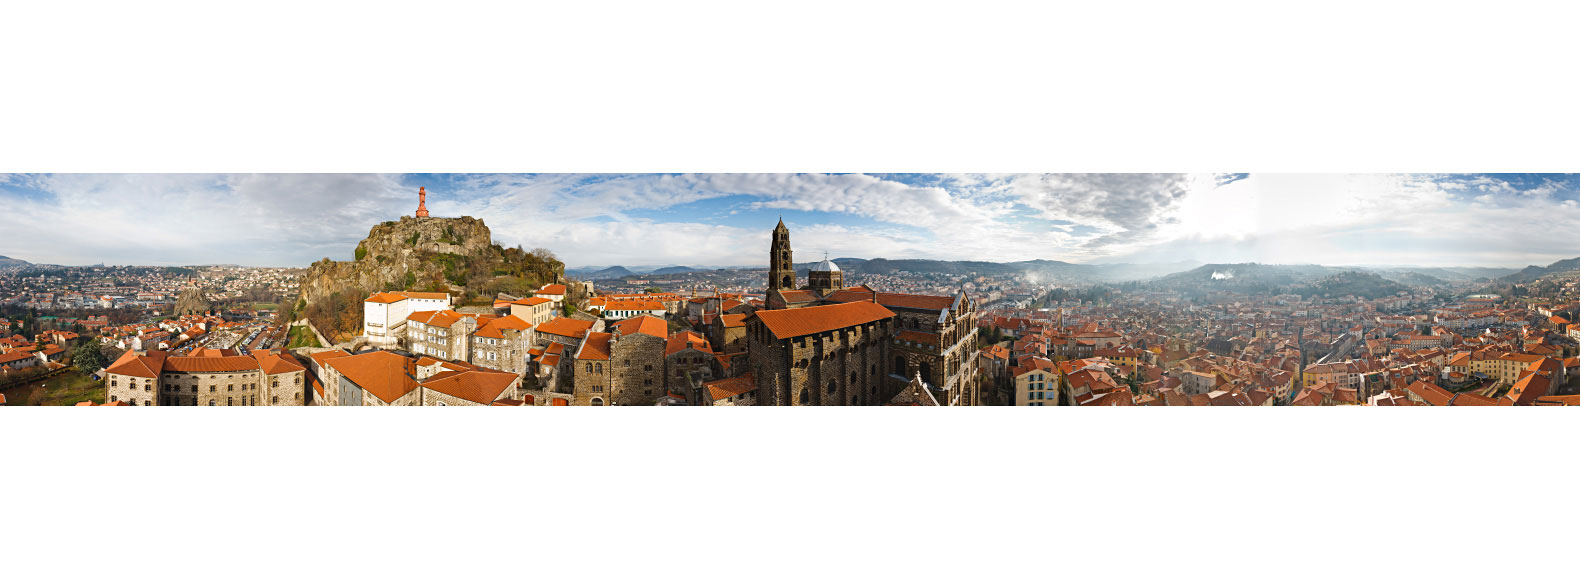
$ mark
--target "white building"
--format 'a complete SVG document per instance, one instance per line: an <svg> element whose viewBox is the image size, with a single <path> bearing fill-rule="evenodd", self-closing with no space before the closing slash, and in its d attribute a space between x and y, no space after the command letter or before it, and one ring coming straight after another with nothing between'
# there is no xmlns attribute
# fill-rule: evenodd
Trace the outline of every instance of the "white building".
<svg viewBox="0 0 1580 580"><path fill-rule="evenodd" d="M411 314L421 311L441 311L450 309L451 299L448 293L439 293L399 291L375 293L364 301L364 324L363 335L368 339L370 344L380 348L397 348L405 335L405 327L407 319Z"/></svg>

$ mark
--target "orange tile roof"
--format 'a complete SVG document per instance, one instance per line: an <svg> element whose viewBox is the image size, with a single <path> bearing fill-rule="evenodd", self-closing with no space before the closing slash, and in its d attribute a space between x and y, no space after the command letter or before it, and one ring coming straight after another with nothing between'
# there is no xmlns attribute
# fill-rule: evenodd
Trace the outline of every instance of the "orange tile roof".
<svg viewBox="0 0 1580 580"><path fill-rule="evenodd" d="M463 318L467 316L452 310L443 310L439 311L422 311L411 313L406 320L420 322L432 326L444 328L448 328Z"/></svg>
<svg viewBox="0 0 1580 580"><path fill-rule="evenodd" d="M610 360L610 344L612 333L594 332L588 334L576 354L576 360Z"/></svg>
<svg viewBox="0 0 1580 580"><path fill-rule="evenodd" d="M415 373L415 365L414 361L387 351L375 351L362 354L332 359L327 364L355 384L387 403L392 402L409 393L418 386L413 377Z"/></svg>
<svg viewBox="0 0 1580 580"><path fill-rule="evenodd" d="M756 390L754 378L750 372L736 377L704 382L703 386L707 388L714 401L722 400Z"/></svg>
<svg viewBox="0 0 1580 580"><path fill-rule="evenodd" d="M563 295L566 291L566 287L561 284L547 284L535 294L543 295L545 294L552 295Z"/></svg>
<svg viewBox="0 0 1580 580"><path fill-rule="evenodd" d="M498 399L502 393L519 379L518 374L482 369L437 374L421 384L425 388L483 405L487 405Z"/></svg>
<svg viewBox="0 0 1580 580"><path fill-rule="evenodd" d="M741 314L726 314L718 316L718 319L723 327L727 328L744 327L744 321L747 315Z"/></svg>
<svg viewBox="0 0 1580 580"><path fill-rule="evenodd" d="M594 322L569 318L556 318L536 326L537 333L579 338L584 337L594 325Z"/></svg>
<svg viewBox="0 0 1580 580"><path fill-rule="evenodd" d="M669 329L666 322L656 317L647 315L642 315L627 319L615 324L621 335L646 334L661 338L665 338Z"/></svg>
<svg viewBox="0 0 1580 580"><path fill-rule="evenodd" d="M163 359L165 355L161 351L150 351L148 355L139 355L134 351L128 350L104 371L108 374L113 374L146 378L159 378L159 374L163 368Z"/></svg>
<svg viewBox="0 0 1580 580"><path fill-rule="evenodd" d="M935 311L947 309L951 307L954 301L954 297L914 294L876 292L878 304L888 307ZM829 295L828 300L838 302L872 301L874 292L863 290L858 287L841 290Z"/></svg>
<svg viewBox="0 0 1580 580"><path fill-rule="evenodd" d="M814 334L891 318L895 316L893 312L880 305L869 302L850 302L846 303L791 309L758 311L752 315L762 321L777 339L785 339Z"/></svg>
<svg viewBox="0 0 1580 580"><path fill-rule="evenodd" d="M550 299L539 297L531 297L529 298L521 299L510 303L515 304L530 306L552 302Z"/></svg>
<svg viewBox="0 0 1580 580"><path fill-rule="evenodd" d="M669 337L666 347L665 356L669 356L686 349L691 348L708 354L712 354L711 348L707 340L698 333L689 330L676 333Z"/></svg>
<svg viewBox="0 0 1580 580"><path fill-rule="evenodd" d="M172 356L165 359L164 370L177 372L192 373L240 372L262 369L258 360L248 356L194 357Z"/></svg>
<svg viewBox="0 0 1580 580"><path fill-rule="evenodd" d="M504 331L517 331L531 329L532 325L516 316L512 315L489 320L475 331L475 336L490 338L505 338Z"/></svg>

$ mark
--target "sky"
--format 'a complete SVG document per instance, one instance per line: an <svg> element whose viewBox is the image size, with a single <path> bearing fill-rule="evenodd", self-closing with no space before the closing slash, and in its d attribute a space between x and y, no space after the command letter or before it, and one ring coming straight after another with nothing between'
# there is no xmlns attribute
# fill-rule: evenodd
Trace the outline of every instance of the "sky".
<svg viewBox="0 0 1580 580"><path fill-rule="evenodd" d="M1246 262L1342 265L1521 266L1580 256L1580 176L1565 174L720 174L0 174L0 200L11 210L0 235L0 255L48 264L305 266L323 257L346 261L373 225L415 212L418 187L426 187L432 216L477 216L490 227L496 244L550 249L569 266L765 266L771 231L780 217L788 225L797 262L833 257L1009 261L1041 259L1081 263Z"/></svg>

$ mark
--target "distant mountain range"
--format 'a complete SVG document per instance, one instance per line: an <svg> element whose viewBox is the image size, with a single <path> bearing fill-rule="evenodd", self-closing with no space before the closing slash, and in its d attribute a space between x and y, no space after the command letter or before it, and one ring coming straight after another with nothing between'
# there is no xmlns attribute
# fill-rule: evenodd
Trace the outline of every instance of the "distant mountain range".
<svg viewBox="0 0 1580 580"><path fill-rule="evenodd" d="M885 259L837 258L831 260L845 272L884 275L902 272L922 273L998 275L1019 273L1047 276L1050 280L1117 282L1150 278L1184 270L1197 266L1199 262L1181 262L1161 264L1075 264L1061 261L1037 260L1014 262L954 261L915 259ZM674 266L641 268L637 267L610 266L567 269L567 275L583 280L600 280L617 279L630 276L659 276L717 269ZM816 261L795 264L796 271L803 276ZM762 269L763 266L742 266L725 269Z"/></svg>
<svg viewBox="0 0 1580 580"><path fill-rule="evenodd" d="M1497 279L1502 282L1513 283L1525 283L1534 281L1546 275L1565 272L1580 270L1580 257L1554 262L1545 267L1531 265L1521 270Z"/></svg>
<svg viewBox="0 0 1580 580"><path fill-rule="evenodd" d="M0 268L28 266L32 263L23 260L11 258L4 256L0 256Z"/></svg>
<svg viewBox="0 0 1580 580"><path fill-rule="evenodd" d="M1214 282L1217 288L1262 288L1267 290L1292 291L1321 279L1351 272L1360 272L1376 277L1346 277L1367 292L1384 292L1396 285L1405 287L1436 286L1467 282L1490 282L1519 283L1532 281L1549 274L1580 270L1580 258L1557 261L1544 267L1531 265L1523 269L1488 267L1344 266L1327 266L1312 264L1205 264L1189 261L1162 263L1079 264L1053 260L1036 260L1009 262L930 260L925 259L838 258L831 260L847 273L883 275L905 272L924 274L983 275L1023 274L1044 278L1046 282L1109 283L1152 280L1160 287L1180 287L1197 285L1203 281ZM586 267L567 270L567 275L584 280L607 280L635 276L660 276L721 269L671 265L659 267ZM805 262L794 265L798 274L804 276L816 262ZM722 269L760 269L764 266L736 266ZM1345 284L1337 284L1328 289L1339 292Z"/></svg>

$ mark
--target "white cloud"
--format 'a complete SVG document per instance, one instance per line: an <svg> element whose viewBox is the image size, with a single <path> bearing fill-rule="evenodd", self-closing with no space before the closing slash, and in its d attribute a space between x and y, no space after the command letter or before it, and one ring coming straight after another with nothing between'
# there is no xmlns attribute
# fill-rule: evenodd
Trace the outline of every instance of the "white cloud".
<svg viewBox="0 0 1580 580"><path fill-rule="evenodd" d="M486 220L499 244L550 248L570 265L748 265L765 263L772 210L786 210L798 258L808 261L826 251L833 257L1153 262L1174 260L1351 263L1524 264L1580 255L1580 243L1564 229L1580 217L1573 191L1554 178L1523 186L1486 175L1254 175L1241 179L1175 174L948 175L912 176L845 174L527 175L453 175L430 187L429 208L437 215L471 215ZM38 262L179 264L229 262L263 265L303 265L322 257L345 259L371 226L414 210L415 177L363 174L167 175L63 175L0 175L0 196L19 216L0 240L0 253ZM657 216L659 211L727 196L745 196L746 202L715 202L705 214Z"/></svg>

